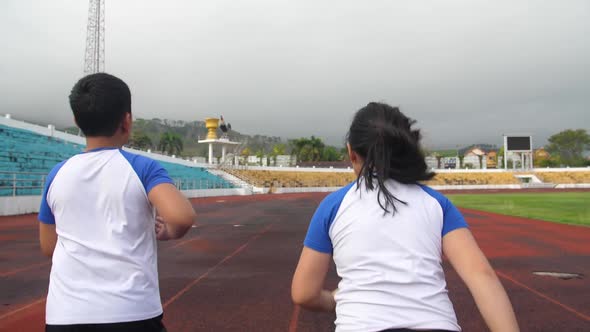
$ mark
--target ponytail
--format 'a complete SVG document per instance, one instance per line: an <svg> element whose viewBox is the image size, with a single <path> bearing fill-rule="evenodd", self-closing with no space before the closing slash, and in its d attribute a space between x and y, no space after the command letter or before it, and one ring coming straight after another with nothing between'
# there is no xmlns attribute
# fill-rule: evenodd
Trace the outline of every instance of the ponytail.
<svg viewBox="0 0 590 332"><path fill-rule="evenodd" d="M430 180L435 174L428 171L420 145L421 136L419 130L410 128L416 122L407 117L396 108L382 103L370 103L357 112L351 125L347 138L352 150L361 156L364 161L357 179L357 187L360 188L362 178L367 190L378 190L378 203L385 213L397 213L396 203L408 204L393 195L388 189L385 183L389 178L404 184L416 184L420 181Z"/></svg>

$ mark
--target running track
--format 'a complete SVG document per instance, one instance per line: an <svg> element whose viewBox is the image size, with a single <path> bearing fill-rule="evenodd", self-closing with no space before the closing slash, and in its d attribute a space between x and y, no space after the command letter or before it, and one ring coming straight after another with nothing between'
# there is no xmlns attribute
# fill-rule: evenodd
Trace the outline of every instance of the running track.
<svg viewBox="0 0 590 332"><path fill-rule="evenodd" d="M165 310L165 323L170 331L333 331L334 314L308 313L290 302L290 284L308 222L316 206L325 194L315 193L211 198L194 200L194 206L199 216L199 225L182 240L159 243L160 288ZM562 225L521 218L503 216L472 210L463 210L473 232L507 289L523 331L590 331L590 228ZM42 331L44 324L44 309L50 262L39 254L36 216L0 217L0 331ZM485 326L467 290L450 266L445 263L449 291L463 331L485 331ZM565 280L531 275L532 271L556 271L582 273L584 278ZM328 287L337 287L337 277L333 270L328 279Z"/></svg>

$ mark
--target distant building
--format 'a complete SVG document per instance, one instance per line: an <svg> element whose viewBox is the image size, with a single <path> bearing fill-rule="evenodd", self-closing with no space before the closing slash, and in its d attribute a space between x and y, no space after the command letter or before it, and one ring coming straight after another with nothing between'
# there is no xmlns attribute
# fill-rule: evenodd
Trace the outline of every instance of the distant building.
<svg viewBox="0 0 590 332"><path fill-rule="evenodd" d="M435 156L430 155L425 157L425 161L429 169L438 169L439 167L437 157Z"/></svg>
<svg viewBox="0 0 590 332"><path fill-rule="evenodd" d="M266 166L267 166L267 156L263 156L262 159L262 165L261 165L261 161L260 158L254 155L250 155L249 157L248 155L247 163L250 165L257 165Z"/></svg>
<svg viewBox="0 0 590 332"><path fill-rule="evenodd" d="M468 165L476 169L487 169L487 163L486 152L478 147L474 147L468 150L464 153L463 165L466 166Z"/></svg>
<svg viewBox="0 0 590 332"><path fill-rule="evenodd" d="M441 164L442 168L447 169L454 169L458 168L459 164L458 158L456 157L445 157L441 159Z"/></svg>
<svg viewBox="0 0 590 332"><path fill-rule="evenodd" d="M287 167L295 165L297 160L296 156L286 155L277 155L276 158L276 162L277 163L272 166L283 167ZM275 162L274 161L271 156L271 163Z"/></svg>
<svg viewBox="0 0 590 332"><path fill-rule="evenodd" d="M459 162L457 156L447 156L445 157L435 153L425 157L425 161L429 169L454 169L459 167Z"/></svg>
<svg viewBox="0 0 590 332"><path fill-rule="evenodd" d="M496 151L489 151L486 156L486 160L487 168L497 168L498 162L498 156Z"/></svg>

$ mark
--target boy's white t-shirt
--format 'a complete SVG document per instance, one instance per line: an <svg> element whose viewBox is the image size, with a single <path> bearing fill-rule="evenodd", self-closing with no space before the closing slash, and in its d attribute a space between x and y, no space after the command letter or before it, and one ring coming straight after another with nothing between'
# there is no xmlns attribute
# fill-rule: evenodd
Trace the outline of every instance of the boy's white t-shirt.
<svg viewBox="0 0 590 332"><path fill-rule="evenodd" d="M155 216L147 195L154 186L163 183L173 183L165 170L154 160L115 148L103 148L76 155L54 167L48 176L40 207L39 220L47 224L55 224L58 238L54 254L46 306L46 324L57 325L126 322L154 318L162 313L157 270L157 241L155 235Z"/></svg>
<svg viewBox="0 0 590 332"><path fill-rule="evenodd" d="M336 295L336 331L378 331L395 328L460 330L452 304L448 297L442 262L442 237L450 231L467 226L464 218L446 197L426 186L401 184L392 180L386 180L386 187L394 196L405 203L395 202L396 214L385 214L378 202L378 190L367 191L362 180L359 190L355 182L327 196L318 207L310 223L304 245L314 250L332 255L341 280Z"/></svg>

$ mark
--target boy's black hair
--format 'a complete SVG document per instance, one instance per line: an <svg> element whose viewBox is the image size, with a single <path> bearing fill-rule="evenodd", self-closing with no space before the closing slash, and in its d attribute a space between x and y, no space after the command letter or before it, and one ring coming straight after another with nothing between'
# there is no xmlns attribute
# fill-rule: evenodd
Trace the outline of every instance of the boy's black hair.
<svg viewBox="0 0 590 332"><path fill-rule="evenodd" d="M131 113L131 94L127 84L120 79L112 75L104 73L96 73L81 78L74 86L69 97L69 101L77 124L85 136L113 136L120 125L126 113Z"/></svg>
<svg viewBox="0 0 590 332"><path fill-rule="evenodd" d="M395 197L385 186L385 180L391 179L404 184L416 184L420 181L428 180L433 177L435 173L429 172L420 145L421 136L419 129L410 129L415 121L405 116L397 107L393 107L383 103L372 102L358 111L355 115L347 135L347 140L352 150L361 156L364 161L357 180L359 187L361 178L364 178L365 185L368 190L379 189L378 200L380 206L386 213L390 212L389 208L391 205L393 215L397 210L394 202L406 203ZM385 202L382 204L381 195L385 196Z"/></svg>

